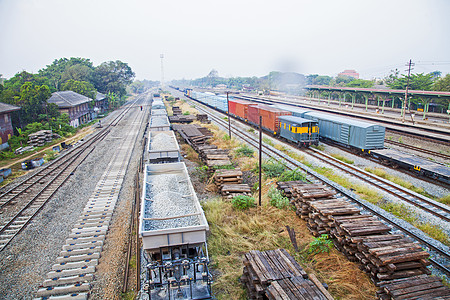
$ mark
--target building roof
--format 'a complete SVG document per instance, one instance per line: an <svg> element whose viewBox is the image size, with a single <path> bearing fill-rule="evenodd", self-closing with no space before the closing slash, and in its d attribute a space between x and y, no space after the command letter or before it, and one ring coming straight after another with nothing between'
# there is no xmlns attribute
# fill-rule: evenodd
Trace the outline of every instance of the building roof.
<svg viewBox="0 0 450 300"><path fill-rule="evenodd" d="M335 87L327 86L311 85L305 87L306 89L313 90L335 91L346 92L352 92L371 93L389 95L396 95L405 96L405 90L387 89L360 88L348 87ZM414 96L423 96L433 98L450 98L450 92L433 91L415 90L408 90L408 94Z"/></svg>
<svg viewBox="0 0 450 300"><path fill-rule="evenodd" d="M67 108L74 107L91 101L93 100L85 96L72 91L59 91L61 92L56 92L52 93L52 95L47 101L48 103L52 103L56 104L59 108Z"/></svg>
<svg viewBox="0 0 450 300"><path fill-rule="evenodd" d="M16 111L21 109L21 108L16 106L0 102L0 113L6 113Z"/></svg>
<svg viewBox="0 0 450 300"><path fill-rule="evenodd" d="M95 101L96 100L97 101L105 100L106 99L106 95L99 92L97 92L96 97Z"/></svg>

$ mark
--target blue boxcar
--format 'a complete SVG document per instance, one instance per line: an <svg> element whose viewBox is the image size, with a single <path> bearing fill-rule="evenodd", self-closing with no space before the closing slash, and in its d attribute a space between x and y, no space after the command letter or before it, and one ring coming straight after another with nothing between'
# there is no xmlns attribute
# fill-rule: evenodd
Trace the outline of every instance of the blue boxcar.
<svg viewBox="0 0 450 300"><path fill-rule="evenodd" d="M347 117L341 117L323 113L315 112L309 112L304 114L304 118L316 121L318 121L320 130L320 137L329 139L344 145L353 147L362 150L362 151L376 149L384 149L385 127L383 126L367 122L354 120Z"/></svg>
<svg viewBox="0 0 450 300"><path fill-rule="evenodd" d="M319 130L318 123L315 121L307 119L294 116L280 116L278 117L280 124L280 136L297 144L306 147L312 144L317 145L319 140Z"/></svg>

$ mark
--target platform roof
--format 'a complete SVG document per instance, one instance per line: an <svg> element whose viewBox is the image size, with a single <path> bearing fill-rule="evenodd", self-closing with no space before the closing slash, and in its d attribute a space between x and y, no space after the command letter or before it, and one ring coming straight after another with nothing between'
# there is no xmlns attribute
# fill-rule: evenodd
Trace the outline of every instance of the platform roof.
<svg viewBox="0 0 450 300"><path fill-rule="evenodd" d="M327 86L311 85L306 87L306 89L313 90L333 91L346 92L362 93L379 94L390 95L405 96L405 90L385 89L358 88L348 87L337 87ZM431 98L443 98L450 99L450 92L433 91L415 90L408 90L408 94L412 96L419 96Z"/></svg>

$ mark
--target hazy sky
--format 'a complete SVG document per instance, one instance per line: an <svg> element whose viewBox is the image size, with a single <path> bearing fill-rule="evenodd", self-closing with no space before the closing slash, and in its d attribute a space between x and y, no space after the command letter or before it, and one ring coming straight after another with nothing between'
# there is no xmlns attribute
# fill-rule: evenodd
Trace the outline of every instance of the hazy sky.
<svg viewBox="0 0 450 300"><path fill-rule="evenodd" d="M345 69L356 69L363 78L384 77L394 68L403 69L410 57L416 64L414 72L429 72L437 70L450 74L450 0L296 0L259 1L233 0L219 1L211 0L0 0L0 74L8 78L23 70L34 73L57 58L81 57L88 58L96 65L108 60L120 60L129 64L135 72L137 79L159 80L161 75L160 53L164 53L164 80L203 77L213 68L222 76L262 76L271 71L291 71L307 74L320 74L334 76Z"/></svg>

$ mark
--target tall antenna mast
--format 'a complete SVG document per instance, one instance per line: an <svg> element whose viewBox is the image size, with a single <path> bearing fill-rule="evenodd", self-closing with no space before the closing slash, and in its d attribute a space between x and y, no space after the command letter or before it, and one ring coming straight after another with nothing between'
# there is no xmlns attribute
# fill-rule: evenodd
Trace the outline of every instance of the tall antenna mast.
<svg viewBox="0 0 450 300"><path fill-rule="evenodd" d="M163 91L164 87L164 75L163 62L164 54L160 54L161 64L161 88Z"/></svg>

